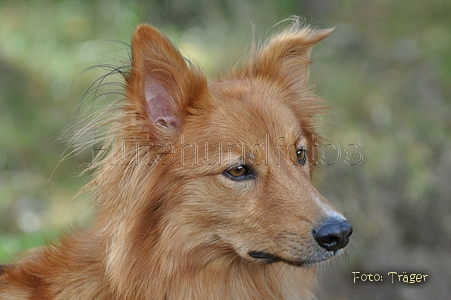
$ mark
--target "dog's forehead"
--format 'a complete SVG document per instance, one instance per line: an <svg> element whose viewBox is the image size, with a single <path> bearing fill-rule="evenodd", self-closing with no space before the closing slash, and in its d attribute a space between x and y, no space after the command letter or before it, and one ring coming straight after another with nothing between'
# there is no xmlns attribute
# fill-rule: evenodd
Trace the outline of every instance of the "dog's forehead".
<svg viewBox="0 0 451 300"><path fill-rule="evenodd" d="M289 106L285 103L287 95L276 86L270 85L263 81L256 80L252 81L237 80L210 84L210 88L216 104L217 105L211 114L211 123L216 125L211 127L216 133L228 138L239 140L244 143L252 144L260 141L269 139L275 142L280 138L295 139L299 137L302 133L299 120Z"/></svg>

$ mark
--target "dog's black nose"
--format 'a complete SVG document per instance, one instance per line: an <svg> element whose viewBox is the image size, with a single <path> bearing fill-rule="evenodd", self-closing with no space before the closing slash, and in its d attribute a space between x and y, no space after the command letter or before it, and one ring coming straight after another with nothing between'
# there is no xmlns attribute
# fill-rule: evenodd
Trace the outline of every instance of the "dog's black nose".
<svg viewBox="0 0 451 300"><path fill-rule="evenodd" d="M313 230L313 236L320 246L324 248L329 251L336 251L344 247L348 244L350 235L352 234L352 226L345 220L338 220L334 218L330 218L323 221L318 227Z"/></svg>

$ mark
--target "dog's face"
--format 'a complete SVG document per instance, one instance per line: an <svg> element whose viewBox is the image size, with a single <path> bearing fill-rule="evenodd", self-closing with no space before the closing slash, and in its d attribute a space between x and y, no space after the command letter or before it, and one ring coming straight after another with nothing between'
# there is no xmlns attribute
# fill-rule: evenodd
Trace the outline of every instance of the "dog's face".
<svg viewBox="0 0 451 300"><path fill-rule="evenodd" d="M202 114L187 118L180 133L184 140L175 143L183 147L183 162L182 151L175 151L176 160L173 167L167 166L179 178L184 178L185 183L176 188L184 196L180 205L195 214L197 224L201 230L208 224L209 240L232 249L244 259L268 263L281 260L294 265L307 265L325 260L338 252L346 244L349 233L344 233L343 241L327 241L331 243L342 243L336 247L325 248L316 240L314 232L319 230L325 222L335 222L348 231L345 220L318 192L311 183L313 164L313 137L311 128L304 128L291 107L287 104L292 94L265 80L258 79L246 80L233 79L209 85L213 106ZM180 220L184 219L177 211L174 217Z"/></svg>
<svg viewBox="0 0 451 300"><path fill-rule="evenodd" d="M119 252L138 251L141 256L157 244L173 255L179 251L186 251L205 260L213 260L219 255L250 262L267 263L282 261L295 266L301 266L321 262L338 253L345 247L352 230L351 226L312 185L311 178L315 163L315 145L314 116L321 110L321 102L307 87L310 48L329 34L329 30L317 31L296 26L276 36L240 70L217 82L208 83L200 72L186 62L170 42L158 31L148 26L140 26L135 33L132 42L133 67L127 79L127 116L124 120L124 130L130 134L140 135L142 140L150 140L153 147L150 157L156 158L147 169L139 166L139 178L145 178L147 192L133 190L127 195L133 204L125 204L132 213L123 214L123 222L132 222L134 230L120 231L125 226L118 226L111 257L120 257ZM145 147L137 147L140 156L149 157ZM130 156L136 156L132 148Z"/></svg>

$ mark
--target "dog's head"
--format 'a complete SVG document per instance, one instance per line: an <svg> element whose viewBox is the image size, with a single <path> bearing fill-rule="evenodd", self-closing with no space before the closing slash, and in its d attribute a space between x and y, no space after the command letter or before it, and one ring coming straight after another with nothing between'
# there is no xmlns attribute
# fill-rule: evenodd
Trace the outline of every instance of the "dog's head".
<svg viewBox="0 0 451 300"><path fill-rule="evenodd" d="M198 258L195 262L214 260L217 254L253 263L270 263L279 261L298 266L309 265L321 262L341 252L347 244L352 228L342 215L313 187L311 180L316 154L315 117L324 106L324 102L314 95L308 83L308 71L312 46L326 37L332 30L316 30L296 24L271 38L262 49L252 54L247 64L218 81L209 83L197 68L184 59L167 38L151 26L143 25L136 30L132 40L132 69L127 78L126 104L120 130L130 138L116 142L115 163L110 162L106 172L111 172L122 160L120 184L127 189L118 203L112 204L119 213L117 227L112 226L113 239L109 261L114 268L114 258L127 256L122 254L138 251L142 257L159 247L159 255L168 255L186 251ZM111 225L115 222L104 217L104 222Z"/></svg>

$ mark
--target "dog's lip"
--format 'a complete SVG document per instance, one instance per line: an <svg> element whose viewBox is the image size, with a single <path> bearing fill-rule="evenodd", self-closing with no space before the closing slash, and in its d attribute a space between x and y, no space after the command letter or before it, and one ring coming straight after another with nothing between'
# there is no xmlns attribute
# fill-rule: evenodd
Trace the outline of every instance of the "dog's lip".
<svg viewBox="0 0 451 300"><path fill-rule="evenodd" d="M249 256L253 257L253 258L261 260L268 264L271 263L282 260L281 259L281 258L268 252L262 251L252 251L248 252Z"/></svg>
<svg viewBox="0 0 451 300"><path fill-rule="evenodd" d="M334 256L338 255L342 251L328 251L327 253L323 253L319 254L314 257L306 259L293 260L285 259L279 256L270 253L265 251L248 251L248 255L255 259L260 260L266 264L270 264L276 262L283 262L296 267L307 266L317 264L325 261Z"/></svg>

